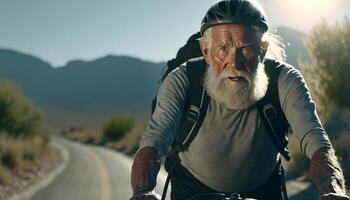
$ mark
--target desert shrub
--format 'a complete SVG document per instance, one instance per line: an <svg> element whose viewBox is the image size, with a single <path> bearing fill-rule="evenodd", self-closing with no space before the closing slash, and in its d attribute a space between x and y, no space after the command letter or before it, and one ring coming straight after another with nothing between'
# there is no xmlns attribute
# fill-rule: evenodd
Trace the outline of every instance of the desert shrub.
<svg viewBox="0 0 350 200"><path fill-rule="evenodd" d="M140 140L145 129L145 124L139 124L135 126L134 127L130 132L129 132L124 135L124 137L117 142L111 142L107 143L107 147L120 151L121 151L129 155L130 155L134 154L137 150L138 149Z"/></svg>
<svg viewBox="0 0 350 200"><path fill-rule="evenodd" d="M334 25L329 25L325 20L312 29L305 39L305 45L311 56L311 63L302 63L301 70L308 85L313 98L316 102L318 110L325 122L324 124L328 134L332 140L336 153L343 168L345 176L349 183L350 175L350 155L349 151L350 145L349 126L348 122L350 118L349 111L347 111L350 107L350 85L347 83L350 75L350 39L350 20L346 18Z"/></svg>
<svg viewBox="0 0 350 200"><path fill-rule="evenodd" d="M31 101L22 95L21 91L18 85L10 81L0 81L0 172L0 184L9 184L11 181L11 174L14 172L31 170L41 155L46 153L49 141L49 134L41 129L42 121L42 112L39 108L35 107Z"/></svg>
<svg viewBox="0 0 350 200"><path fill-rule="evenodd" d="M350 132L343 132L343 133L339 135L339 137L333 140L333 145L335 149L336 153L337 156L343 170L346 181L347 186L350 187Z"/></svg>
<svg viewBox="0 0 350 200"><path fill-rule="evenodd" d="M111 141L117 141L124 137L123 136L133 128L135 123L134 119L131 117L115 117L104 123L103 128L102 135L104 142Z"/></svg>
<svg viewBox="0 0 350 200"><path fill-rule="evenodd" d="M35 107L31 101L22 95L19 86L14 83L10 81L0 81L0 131L6 132L11 135L16 136L31 136L37 133L41 127L42 121L42 111L37 107Z"/></svg>
<svg viewBox="0 0 350 200"><path fill-rule="evenodd" d="M301 70L309 86L314 99L316 100L318 107L318 111L325 115L329 115L330 107L333 103L341 108L350 108L350 87L348 83L348 79L350 75L350 44L349 40L350 36L350 19L346 19L333 26L328 25L326 21L324 21L313 28L305 39L305 45L309 52L312 60L311 63L302 63Z"/></svg>
<svg viewBox="0 0 350 200"><path fill-rule="evenodd" d="M126 148L124 152L130 155L136 153L136 152L138 149L141 138L145 129L146 124L140 124L136 126L135 126L130 132L125 135L123 139L123 144L124 142Z"/></svg>

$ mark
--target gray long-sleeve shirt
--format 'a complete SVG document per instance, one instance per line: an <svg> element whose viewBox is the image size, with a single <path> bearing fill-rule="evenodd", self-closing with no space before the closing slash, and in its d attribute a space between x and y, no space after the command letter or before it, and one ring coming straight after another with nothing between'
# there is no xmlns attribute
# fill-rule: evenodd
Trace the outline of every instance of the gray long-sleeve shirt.
<svg viewBox="0 0 350 200"><path fill-rule="evenodd" d="M277 164L279 155L264 127L255 105L243 110L230 110L211 99L208 106L207 114L197 135L191 144L188 150L179 154L182 165L188 169L198 180L216 190L223 192L246 192L260 185L265 182ZM324 146L330 146L329 140L316 114L315 107L302 76L295 68L286 64L283 68L278 80L279 95L281 106L294 134L300 143L301 150L311 159L315 151ZM165 155L168 148L174 139L189 91L189 83L185 66L181 66L167 76L160 88L157 98L156 108L146 128L139 147L152 146L157 148L161 155Z"/></svg>

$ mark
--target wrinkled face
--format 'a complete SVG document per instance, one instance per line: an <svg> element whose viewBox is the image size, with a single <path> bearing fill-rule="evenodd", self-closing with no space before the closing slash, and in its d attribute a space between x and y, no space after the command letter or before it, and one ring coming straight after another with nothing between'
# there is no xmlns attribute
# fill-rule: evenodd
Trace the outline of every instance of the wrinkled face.
<svg viewBox="0 0 350 200"><path fill-rule="evenodd" d="M209 46L202 42L201 47L204 57L207 63L215 68L215 71L219 74L226 68L234 68L237 70L242 70L251 73L256 70L259 60L260 56L260 38L258 38L255 30L251 27L246 26L239 24L226 24L222 25L213 26L211 32L212 38L211 43Z"/></svg>
<svg viewBox="0 0 350 200"><path fill-rule="evenodd" d="M267 77L264 71L264 65L260 62L266 51L262 47L261 38L258 38L256 30L254 28L236 24L230 24L226 25L218 25L211 28L210 33L205 40L201 40L200 46L204 57L209 66L204 81L204 85L209 95L217 102L224 105L230 109L243 109L247 108L265 95L268 83Z"/></svg>

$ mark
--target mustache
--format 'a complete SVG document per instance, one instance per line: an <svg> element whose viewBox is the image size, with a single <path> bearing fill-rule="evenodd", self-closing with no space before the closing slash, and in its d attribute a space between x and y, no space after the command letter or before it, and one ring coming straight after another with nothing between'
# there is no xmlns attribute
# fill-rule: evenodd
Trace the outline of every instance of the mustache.
<svg viewBox="0 0 350 200"><path fill-rule="evenodd" d="M230 78L231 76L231 78L242 77L248 81L249 83L251 80L252 75L246 71L238 70L236 70L232 68L224 68L222 72L218 75L218 79L221 81L226 78Z"/></svg>

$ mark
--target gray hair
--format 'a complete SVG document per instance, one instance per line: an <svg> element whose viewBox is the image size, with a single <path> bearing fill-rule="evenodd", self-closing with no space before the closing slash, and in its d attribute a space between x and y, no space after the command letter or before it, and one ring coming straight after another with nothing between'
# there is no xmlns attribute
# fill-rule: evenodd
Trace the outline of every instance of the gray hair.
<svg viewBox="0 0 350 200"><path fill-rule="evenodd" d="M285 46L281 37L276 34L269 32L262 34L262 41L268 41L269 45L266 53L265 58L278 60L278 61L282 62L286 62L287 56L285 52Z"/></svg>
<svg viewBox="0 0 350 200"><path fill-rule="evenodd" d="M212 38L212 27L211 27L206 30L205 31L203 35L200 40L201 42L202 40L209 49L211 48Z"/></svg>

